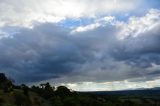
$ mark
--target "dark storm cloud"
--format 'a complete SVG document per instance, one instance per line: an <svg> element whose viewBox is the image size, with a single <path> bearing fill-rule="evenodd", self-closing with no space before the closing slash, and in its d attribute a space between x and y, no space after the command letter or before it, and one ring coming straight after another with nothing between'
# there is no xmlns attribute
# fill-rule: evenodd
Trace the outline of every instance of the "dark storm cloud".
<svg viewBox="0 0 160 106"><path fill-rule="evenodd" d="M140 33L139 37L130 37L121 41L117 37L117 33L118 35L120 30L114 25L104 25L94 29L82 32L78 32L74 34L71 34L71 29L69 29L49 23L39 24L35 25L32 29L26 28L4 27L3 30L9 31L9 29L17 28L17 33L8 38L2 38L0 41L0 72L5 72L19 83L26 82L35 82L47 80L52 79L58 82L69 82L90 81L94 81L94 82L122 80L134 78L138 78L142 76L153 78L159 76L160 71L154 68L153 64L160 65L160 35L159 24L151 30L144 33Z"/></svg>
<svg viewBox="0 0 160 106"><path fill-rule="evenodd" d="M83 57L79 55L78 49L70 40L67 36L68 32L64 29L51 24L44 24L31 29L23 28L19 29L19 33L15 35L11 38L7 38L1 39L0 44L0 48L1 52L0 57L0 70L4 72L9 74L10 76L14 76L15 79L19 82L23 81L25 78L26 80L25 81L33 81L46 80L50 78L56 78L62 75L68 74L69 73L73 71L74 67L73 63L79 62L83 62Z"/></svg>
<svg viewBox="0 0 160 106"><path fill-rule="evenodd" d="M5 72L14 78L18 82L28 82L41 81L49 79L60 78L64 76L71 75L79 73L81 75L86 73L81 72L81 67L88 63L92 63L93 61L98 62L104 58L95 56L98 51L105 52L101 49L106 48L107 51L107 47L112 44L107 43L108 46L103 45L106 41L112 34L112 30L115 30L113 26L105 27L107 28L101 27L95 30L77 34L75 35L70 35L70 30L66 28L61 27L51 24L47 23L45 24L41 24L36 26L32 29L24 28L17 28L19 32L9 38L5 38L1 39L0 46L1 51L0 60L0 68L1 72ZM4 30L8 30L11 28L4 28ZM110 35L106 36L107 31ZM103 41L101 37L105 37ZM82 36L86 34L88 36ZM103 32L105 29L108 30ZM83 69L86 71L88 69ZM101 32L101 35L98 33Z"/></svg>
<svg viewBox="0 0 160 106"><path fill-rule="evenodd" d="M83 32L81 36L92 36L90 39L85 39L93 42L88 44L87 45L91 48L88 50L94 50L90 53L95 53L94 58L94 60L88 63L83 64L87 71L86 73L84 70L85 75L83 76L87 76L81 79L85 80L84 79L91 81L110 81L117 80L132 79L142 77L149 77L145 80L153 79L160 75L159 74L160 70L156 69L154 69L154 64L156 65L160 65L160 33L160 26L159 21L158 21L155 27L145 32L141 33L136 37L131 36L126 39L122 40L118 40L115 36L118 34L119 30L112 26L107 26L98 28L93 30L94 31L89 31ZM148 68L153 68L149 70L148 69Z"/></svg>
<svg viewBox="0 0 160 106"><path fill-rule="evenodd" d="M135 37L131 37L126 40L121 41L123 42L118 43L118 46L116 46L116 51L112 51L112 56L117 60L122 61L120 60L125 61L129 63L135 63L135 66L150 67L150 65L148 64L154 63L159 65L160 63L160 32L159 27L160 29L160 23L156 28L141 34L140 36L133 38Z"/></svg>

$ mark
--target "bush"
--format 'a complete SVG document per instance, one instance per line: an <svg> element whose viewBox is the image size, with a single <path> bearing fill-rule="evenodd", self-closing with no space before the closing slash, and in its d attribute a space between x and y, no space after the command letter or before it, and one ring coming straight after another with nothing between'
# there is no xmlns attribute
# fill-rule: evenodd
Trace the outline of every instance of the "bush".
<svg viewBox="0 0 160 106"><path fill-rule="evenodd" d="M13 94L14 99L14 103L18 106L30 106L31 102L28 97L25 96L22 92L18 91L14 91Z"/></svg>
<svg viewBox="0 0 160 106"><path fill-rule="evenodd" d="M1 96L0 99L0 106L5 102L3 98Z"/></svg>

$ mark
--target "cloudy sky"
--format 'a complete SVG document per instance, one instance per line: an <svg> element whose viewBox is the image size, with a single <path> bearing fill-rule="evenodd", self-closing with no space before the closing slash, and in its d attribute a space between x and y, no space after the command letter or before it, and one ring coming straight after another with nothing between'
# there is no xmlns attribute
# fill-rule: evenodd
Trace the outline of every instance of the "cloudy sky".
<svg viewBox="0 0 160 106"><path fill-rule="evenodd" d="M17 84L25 83L26 84L38 84L47 81L54 85L64 85L74 90L82 91L103 90L117 90L128 89L145 88L160 87L160 0L0 0L0 72L4 73L11 78L15 80Z"/></svg>

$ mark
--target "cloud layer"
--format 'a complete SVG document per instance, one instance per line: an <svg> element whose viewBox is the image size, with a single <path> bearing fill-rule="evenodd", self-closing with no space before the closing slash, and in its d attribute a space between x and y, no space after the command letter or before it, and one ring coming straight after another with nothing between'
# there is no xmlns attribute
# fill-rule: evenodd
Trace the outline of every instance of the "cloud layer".
<svg viewBox="0 0 160 106"><path fill-rule="evenodd" d="M53 82L56 84L64 84L76 90L88 90L87 86L93 86L94 89L100 90L109 89L107 90L115 89L113 90L129 88L152 87L159 86L160 64L160 9L148 9L140 15L135 14L134 16L125 13L132 13L144 0L136 0L132 1L126 0L117 0L113 1L109 0L93 0L93 3L88 0L63 0L55 1L47 0L44 2L41 0L23 1L16 0L12 1L6 0L1 0L0 3L0 27L0 72L3 72L15 79L17 83L38 83L42 81L48 81ZM125 19L120 19L121 14L117 16L117 11L119 14L124 13L125 15ZM115 84L119 84L122 88L112 88ZM67 22L69 22L72 21L74 25L68 25ZM83 24L82 20L86 20L85 24ZM126 84L123 88L122 84ZM102 88L98 88L99 84ZM77 9L74 12L73 9ZM79 23L74 23L75 21Z"/></svg>
<svg viewBox="0 0 160 106"><path fill-rule="evenodd" d="M0 44L1 54L0 56L1 70L13 75L14 75L17 80L31 82L29 81L35 82L33 81L45 80L53 78L69 77L64 80L67 81L106 81L123 80L133 78L141 77L141 75L148 76L155 76L159 75L160 71L158 70L151 70L155 66L152 64L158 65L160 64L159 55L160 48L159 47L159 40L160 12L157 10L150 10L148 14L143 17L137 17L129 19L128 25L118 21L112 20L111 22L112 24L108 23L108 20L102 20L107 23L99 23L99 26L92 28L92 25L86 25L91 26L91 30L85 26L80 28L87 30L71 33L72 29L65 28L54 24L47 23L38 25L31 29L29 28L19 28L14 27L14 29L17 29L17 33L15 33L9 37L5 37L0 40ZM131 36L126 37L125 33L127 33L122 29L126 29L130 29L129 34ZM13 27L4 27L3 31L10 31ZM141 25L139 29L134 29L140 22L145 24L139 24ZM150 72L147 72L148 68L150 68ZM124 39L120 38L124 35Z"/></svg>
<svg viewBox="0 0 160 106"><path fill-rule="evenodd" d="M91 0L93 1L87 0L45 0L45 3L44 0L11 0L1 0L0 3L0 26L10 25L13 26L23 26L30 27L32 26L34 22L54 22L56 23L67 18L75 18L92 17L96 17L102 15L111 14L114 12L128 12L134 10L140 6L143 6L142 3L143 0L136 0L132 1L128 0Z"/></svg>

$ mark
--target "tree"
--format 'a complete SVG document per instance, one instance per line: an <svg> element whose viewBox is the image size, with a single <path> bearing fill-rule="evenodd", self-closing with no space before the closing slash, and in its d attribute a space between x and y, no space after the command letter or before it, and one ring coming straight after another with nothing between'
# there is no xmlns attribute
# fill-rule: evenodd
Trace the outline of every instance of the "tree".
<svg viewBox="0 0 160 106"><path fill-rule="evenodd" d="M7 79L7 78L4 73L0 73L0 89L3 89L4 92L8 92L14 89L12 89L13 87L13 85L11 80Z"/></svg>
<svg viewBox="0 0 160 106"><path fill-rule="evenodd" d="M46 83L40 84L40 88L39 86L32 86L31 89L32 91L37 93L41 96L46 99L48 99L52 98L55 94L54 90L55 88L56 87L52 87L48 82Z"/></svg>
<svg viewBox="0 0 160 106"><path fill-rule="evenodd" d="M28 96L29 89L28 86L27 86L24 84L22 84L21 87L25 96Z"/></svg>
<svg viewBox="0 0 160 106"><path fill-rule="evenodd" d="M51 88L51 86L48 82L44 84L44 95L43 93L44 98L48 99L54 96L54 91L52 86Z"/></svg>
<svg viewBox="0 0 160 106"><path fill-rule="evenodd" d="M67 87L63 86L59 86L58 88L57 86L56 94L62 96L60 97L68 96L72 93L70 91Z"/></svg>
<svg viewBox="0 0 160 106"><path fill-rule="evenodd" d="M1 83L7 80L7 78L4 73L0 73L0 83Z"/></svg>

